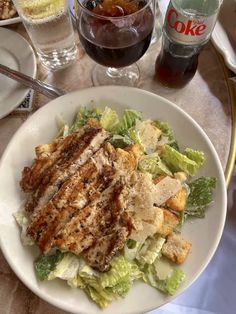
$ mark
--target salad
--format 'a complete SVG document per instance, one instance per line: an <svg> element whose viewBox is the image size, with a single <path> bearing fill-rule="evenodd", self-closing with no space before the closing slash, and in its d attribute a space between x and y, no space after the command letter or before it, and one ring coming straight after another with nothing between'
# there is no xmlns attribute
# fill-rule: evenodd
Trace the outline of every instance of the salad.
<svg viewBox="0 0 236 314"><path fill-rule="evenodd" d="M192 244L181 236L181 229L188 218L204 218L206 209L213 202L213 192L216 186L216 179L211 177L196 177L199 169L204 163L205 159L204 152L188 148L181 150L170 126L165 121L157 120L143 120L141 113L130 109L125 110L120 119L116 112L107 106L104 111L99 108L90 109L82 108L77 114L71 126L62 120L58 137L50 149L50 153L41 147L36 148L36 153L44 154L43 158L51 158L52 147L56 143L61 143L70 136L75 134L95 121L106 133L105 141L109 148L123 156L132 156L134 163L131 174L123 158L119 171L123 179L128 176L130 181L126 185L126 193L128 185L128 193L122 195L123 205L132 222L132 230L128 230L112 256L104 267L84 251L80 254L70 245L61 244L65 231L60 231L54 239L56 245L45 248L39 240L39 235L34 232L36 214L41 211L40 222L42 218L42 211L37 204L36 213L27 207L15 214L16 220L21 227L21 238L24 245L38 245L43 252L34 263L36 275L40 281L58 278L66 281L70 287L83 289L92 300L102 308L106 307L114 300L121 297L125 297L136 280L143 281L166 295L174 295L184 280L186 276L178 265L183 263L192 248ZM89 159L96 160L96 152ZM31 170L27 169L23 171L23 176ZM51 228L52 220L46 224ZM100 244L100 248L104 251L104 247Z"/></svg>

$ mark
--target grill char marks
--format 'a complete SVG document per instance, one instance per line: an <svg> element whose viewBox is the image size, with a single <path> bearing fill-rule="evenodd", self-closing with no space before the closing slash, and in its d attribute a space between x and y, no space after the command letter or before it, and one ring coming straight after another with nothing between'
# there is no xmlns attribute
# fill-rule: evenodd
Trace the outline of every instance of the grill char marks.
<svg viewBox="0 0 236 314"><path fill-rule="evenodd" d="M49 203L35 213L33 213L31 223L28 229L28 234L35 239L43 252L46 252L50 247L49 242L53 237L76 212L85 206L90 202L99 197L102 192L107 188L112 181L115 174L115 169L113 165L112 153L108 157L104 156L109 152L108 148L110 144L105 144L93 155L93 159L89 159L86 164L81 167L79 171L72 176L64 183L60 189L54 196ZM99 169L96 165L95 162L100 159L103 155L103 164L100 164ZM44 221L43 225L39 222ZM54 209L51 213L51 209Z"/></svg>
<svg viewBox="0 0 236 314"><path fill-rule="evenodd" d="M47 145L42 145L36 149L37 158L30 170L32 172L36 171L41 176L37 188L33 191L31 199L26 206L30 216L30 223L27 232L37 243L43 254L47 254L51 249L56 248L76 254L82 254L90 265L100 271L108 271L111 259L123 246L133 227L132 221L126 209L126 177L138 166L133 154L120 149L116 149L105 141L109 134L98 125L90 124L82 128L73 139L67 137ZM36 161L41 158L49 158L53 156L53 161L47 161L47 166L40 167L41 163ZM20 184L32 188L30 181L24 175ZM33 174L36 179L38 174Z"/></svg>
<svg viewBox="0 0 236 314"><path fill-rule="evenodd" d="M131 232L133 227L131 219L125 211L120 200L120 191L116 191L112 198L111 203L106 209L104 218L105 220L104 227L96 235L92 245L86 250L82 254L90 266L102 272L108 271L110 267L110 263L113 257L118 251L122 249L129 236ZM109 216L109 212L113 212L111 216Z"/></svg>
<svg viewBox="0 0 236 314"><path fill-rule="evenodd" d="M117 251L122 248L132 228L131 221L127 218L119 198L123 188L123 186L120 181L117 181L114 186L111 186L102 196L100 200L95 202L80 210L78 214L72 218L70 222L66 224L55 240L55 246L62 250L68 250L76 254L82 253L90 265L99 270L100 271L105 271L109 269L110 261ZM87 249L84 253L83 251Z"/></svg>
<svg viewBox="0 0 236 314"><path fill-rule="evenodd" d="M63 152L58 160L45 171L42 179L37 189L33 193L31 199L27 202L26 207L26 211L31 212L36 211L47 203L60 188L60 186L84 164L100 147L108 135L104 130L98 127L85 127L83 135L77 137L71 141L69 146L67 147L67 151Z"/></svg>
<svg viewBox="0 0 236 314"><path fill-rule="evenodd" d="M22 174L22 179L20 183L21 188L25 192L33 192L39 185L44 176L45 172L55 163L60 159L67 150L72 141L79 137L83 135L83 130L79 130L78 132L68 136L65 139L61 138L56 140L49 144L39 146L35 148L36 158L32 166L24 168Z"/></svg>
<svg viewBox="0 0 236 314"><path fill-rule="evenodd" d="M48 226L44 226L44 229L39 230L38 235L41 230L40 238L39 236L38 240L38 244L43 253L47 253L51 249L53 240L54 238L60 230L64 229L67 222L71 220L71 218L79 212L88 204L92 202L96 202L100 198L102 193L111 183L114 177L115 172L113 168L109 166L105 166L104 171L96 176L92 181L90 176L90 184L86 184L86 188L83 189L79 183L75 188L71 195L72 196L71 201L68 201L68 204L58 209L57 214L52 218L55 218L46 225ZM103 175L106 171L106 177ZM83 185L83 181L81 181L81 185ZM77 197L74 195L77 194Z"/></svg>

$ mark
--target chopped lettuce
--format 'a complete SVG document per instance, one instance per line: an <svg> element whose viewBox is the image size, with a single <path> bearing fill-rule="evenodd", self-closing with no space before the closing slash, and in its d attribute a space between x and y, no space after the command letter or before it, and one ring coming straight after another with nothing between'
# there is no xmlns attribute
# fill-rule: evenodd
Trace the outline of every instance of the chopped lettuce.
<svg viewBox="0 0 236 314"><path fill-rule="evenodd" d="M102 287L112 287L116 285L119 281L128 276L130 277L128 278L132 278L132 280L140 278L142 276L142 272L140 271L139 270L137 265L127 260L121 255L121 256L116 257L112 260L111 264L111 268L108 272L101 274L99 280Z"/></svg>
<svg viewBox="0 0 236 314"><path fill-rule="evenodd" d="M115 132L116 134L125 135L128 130L136 124L136 120L141 120L141 113L137 111L130 109L126 109L128 110L125 110L120 121L115 130Z"/></svg>
<svg viewBox="0 0 236 314"><path fill-rule="evenodd" d="M175 139L173 131L169 124L165 122L159 120L155 120L154 123L154 125L162 131L162 136L163 136L167 137L168 141L168 144L172 147L178 151L179 151L179 149L177 141Z"/></svg>
<svg viewBox="0 0 236 314"><path fill-rule="evenodd" d="M184 152L185 155L190 159L196 162L199 166L199 167L202 166L205 160L205 157L203 152L201 151L194 150L190 148L186 148Z"/></svg>
<svg viewBox="0 0 236 314"><path fill-rule="evenodd" d="M133 142L130 138L129 136L125 135L124 136L115 134L111 137L110 142L115 148L124 148L132 144L133 144Z"/></svg>
<svg viewBox="0 0 236 314"><path fill-rule="evenodd" d="M156 259L160 256L162 247L165 242L165 238L162 237L158 235L154 235L153 238L150 239L150 242L147 247L144 253L140 252L137 258L137 260L142 264L140 265L149 264L153 264Z"/></svg>
<svg viewBox="0 0 236 314"><path fill-rule="evenodd" d="M171 171L169 169L160 158L158 154L156 153L154 153L152 154L144 156L139 162L138 167L138 169L141 171L150 173L155 177L162 174L172 175Z"/></svg>
<svg viewBox="0 0 236 314"><path fill-rule="evenodd" d="M100 108L89 109L83 108L80 109L80 110L77 114L73 123L70 129L70 134L86 124L90 118L93 118L98 120L99 122L102 114Z"/></svg>
<svg viewBox="0 0 236 314"><path fill-rule="evenodd" d="M41 281L47 279L48 279L49 274L55 269L57 265L63 258L65 254L57 250L55 254L46 256L42 255L36 260L34 264L37 276Z"/></svg>
<svg viewBox="0 0 236 314"><path fill-rule="evenodd" d="M108 304L119 296L124 297L132 285L133 281L142 277L142 273L139 268L135 263L129 261L122 256L114 257L111 263L111 269L105 273L99 273L86 264L84 260L72 254L68 253L68 256L64 257L57 265L51 273L55 276L66 280L70 286L75 288L78 287L84 289L91 299L95 302L102 308L106 307ZM65 273L65 266L68 265L69 270Z"/></svg>
<svg viewBox="0 0 236 314"><path fill-rule="evenodd" d="M127 276L119 281L115 286L107 288L107 290L112 292L116 295L123 297L127 294L132 285L132 281L130 280L129 276Z"/></svg>
<svg viewBox="0 0 236 314"><path fill-rule="evenodd" d="M110 302L119 296L125 296L131 286L133 281L142 277L142 273L136 264L131 262L127 260L122 256L117 256L112 260L111 265L111 269L105 273L101 273L94 271L91 267L87 265L82 263L80 267L77 275L74 279L70 281L70 285L75 287L78 286L84 288L86 293L102 308L106 307Z"/></svg>
<svg viewBox="0 0 236 314"><path fill-rule="evenodd" d="M131 239L129 239L126 243L124 247L124 256L127 260L132 261L136 258L137 254L140 249L142 245L142 243L136 241Z"/></svg>
<svg viewBox="0 0 236 314"><path fill-rule="evenodd" d="M131 128L127 131L127 135L132 141L132 142L137 144L142 148L140 149L144 150L144 147L138 131L133 127Z"/></svg>
<svg viewBox="0 0 236 314"><path fill-rule="evenodd" d="M101 124L103 128L109 131L112 131L116 126L119 122L119 119L117 114L116 111L115 111L108 107L106 107L101 116L100 121Z"/></svg>
<svg viewBox="0 0 236 314"><path fill-rule="evenodd" d="M64 280L73 280L73 279L77 274L80 264L80 259L76 256L74 254L68 253L63 256L63 257L57 264L54 270L50 272L47 279L50 280L54 279L55 278L60 278Z"/></svg>
<svg viewBox="0 0 236 314"><path fill-rule="evenodd" d="M59 116L57 119L57 121L59 132L57 137L63 137L68 135L69 134L69 130L70 128L68 124L63 118L64 117Z"/></svg>
<svg viewBox="0 0 236 314"><path fill-rule="evenodd" d="M105 308L112 302L114 298L114 294L110 291L104 289L104 290L99 291L94 288L93 287L88 285L87 287L86 285L85 291L91 299L103 309L104 308Z"/></svg>
<svg viewBox="0 0 236 314"><path fill-rule="evenodd" d="M21 238L23 245L28 245L30 246L35 244L35 243L31 237L26 234L29 223L29 219L26 212L23 210L17 211L14 215L15 218L17 223L18 223L21 228Z"/></svg>
<svg viewBox="0 0 236 314"><path fill-rule="evenodd" d="M82 289L85 289L86 285L83 280L78 273L75 276L67 281L68 285L72 287L73 288L78 288L78 287Z"/></svg>
<svg viewBox="0 0 236 314"><path fill-rule="evenodd" d="M165 144L164 149L162 155L162 159L173 172L184 171L187 175L194 176L202 164L202 159L197 162L189 158L185 155L179 152L170 146Z"/></svg>
<svg viewBox="0 0 236 314"><path fill-rule="evenodd" d="M164 280L159 279L154 265L153 264L151 265L146 265L145 269L142 271L144 272L143 279L146 283L150 284L153 287L165 293L165 294L174 295L177 290L185 278L185 275L182 270L175 268L173 270L170 276L168 277Z"/></svg>
<svg viewBox="0 0 236 314"><path fill-rule="evenodd" d="M184 211L184 219L188 218L187 217L187 216L191 216L195 217L202 218L204 217L206 208L212 203L213 199L213 191L216 187L216 178L210 177L201 177L191 182L189 185L190 192L188 196L186 207Z"/></svg>

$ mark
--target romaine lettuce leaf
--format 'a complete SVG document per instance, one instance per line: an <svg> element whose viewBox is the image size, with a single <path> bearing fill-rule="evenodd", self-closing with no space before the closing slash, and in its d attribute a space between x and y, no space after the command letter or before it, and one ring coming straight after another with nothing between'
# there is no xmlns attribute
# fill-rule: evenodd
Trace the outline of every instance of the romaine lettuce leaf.
<svg viewBox="0 0 236 314"><path fill-rule="evenodd" d="M198 164L199 167L202 166L205 160L205 157L203 152L201 151L194 150L190 148L186 148L184 152L185 155L190 159L194 161Z"/></svg>
<svg viewBox="0 0 236 314"><path fill-rule="evenodd" d="M27 234L27 230L29 223L29 219L26 212L23 210L17 211L14 215L15 218L17 223L18 223L21 228L21 238L23 245L27 245L31 246L35 244L34 240L29 236Z"/></svg>
<svg viewBox="0 0 236 314"><path fill-rule="evenodd" d="M155 120L154 123L158 129L159 128L162 132L162 135L168 138L168 144L172 147L178 151L179 151L179 149L177 141L175 139L173 131L169 124L165 122L159 120Z"/></svg>
<svg viewBox="0 0 236 314"><path fill-rule="evenodd" d="M74 132L78 129L86 124L90 118L93 118L98 120L99 122L102 114L102 113L100 108L88 109L84 107L80 109L80 110L77 114L73 123L70 129L70 133Z"/></svg>
<svg viewBox="0 0 236 314"><path fill-rule="evenodd" d="M162 174L166 174L171 176L172 174L168 167L166 166L157 153L152 153L154 154L147 155L142 158L139 162L138 165L138 169L141 171L150 173L155 177Z"/></svg>
<svg viewBox="0 0 236 314"><path fill-rule="evenodd" d="M123 297L127 294L132 285L132 281L131 281L129 276L127 276L119 281L115 286L106 288L106 290L110 291L116 295Z"/></svg>
<svg viewBox="0 0 236 314"><path fill-rule="evenodd" d="M137 260L142 264L140 265L149 264L153 264L157 257L160 256L162 247L165 242L165 238L162 237L158 235L154 235L150 240L150 242L145 252L138 254Z"/></svg>
<svg viewBox="0 0 236 314"><path fill-rule="evenodd" d="M98 291L94 288L90 286L86 286L85 291L92 300L102 308L102 309L107 307L113 300L114 299L114 295L111 291L103 289L104 290Z"/></svg>
<svg viewBox="0 0 236 314"><path fill-rule="evenodd" d="M106 107L101 116L100 121L101 124L103 128L109 131L112 131L116 126L119 122L119 119L117 113L115 111L108 107Z"/></svg>
<svg viewBox="0 0 236 314"><path fill-rule="evenodd" d="M139 270L137 265L127 260L121 255L114 258L113 259L111 263L111 268L108 272L101 274L99 279L100 283L103 288L108 287L112 287L118 284L122 279L127 277L128 276L133 279L131 280L137 279L142 276L142 272L140 271Z"/></svg>
<svg viewBox="0 0 236 314"><path fill-rule="evenodd" d="M64 117L60 116L58 117L57 118L57 123L59 131L58 136L56 137L67 136L69 134L69 130L70 128L68 124L63 118Z"/></svg>
<svg viewBox="0 0 236 314"><path fill-rule="evenodd" d="M128 109L124 111L124 112L121 119L114 132L116 134L125 135L128 130L136 124L136 120L141 120L141 113L137 111L130 109Z"/></svg>
<svg viewBox="0 0 236 314"><path fill-rule="evenodd" d="M51 280L55 278L59 278L65 280L71 280L76 276L80 265L80 261L79 257L75 256L74 254L68 253L64 255L64 256L57 264L54 270L50 272L47 279L50 280Z"/></svg>
<svg viewBox="0 0 236 314"><path fill-rule="evenodd" d="M126 243L124 247L124 256L127 260L132 261L136 258L138 252L142 245L142 243L136 241L131 239L129 239Z"/></svg>
<svg viewBox="0 0 236 314"><path fill-rule="evenodd" d="M87 286L86 285L83 280L79 275L78 273L73 277L75 278L70 279L67 281L68 285L72 287L73 288L78 288L78 287L82 289L83 289Z"/></svg>
<svg viewBox="0 0 236 314"><path fill-rule="evenodd" d="M201 162L197 163L197 162L191 159L190 159L185 155L179 152L170 146L165 144L163 152L161 156L162 160L164 161L171 170L173 172L184 171L187 175L194 176L200 167L201 166Z"/></svg>
<svg viewBox="0 0 236 314"><path fill-rule="evenodd" d="M212 203L213 199L213 191L216 187L216 178L210 177L201 177L191 182L189 185L190 192L188 196L187 201L186 207L184 211L185 218L185 220L187 216L192 216L200 218L204 217L206 208Z"/></svg>
<svg viewBox="0 0 236 314"><path fill-rule="evenodd" d="M133 127L127 130L127 135L132 141L132 142L137 144L142 148L140 149L144 150L144 145L143 147L142 141L139 135L139 132Z"/></svg>
<svg viewBox="0 0 236 314"><path fill-rule="evenodd" d="M175 268L170 278L169 277L166 281L165 291L166 290L168 294L173 295L174 295L181 284L184 280L185 279L185 275L181 269Z"/></svg>
<svg viewBox="0 0 236 314"><path fill-rule="evenodd" d="M143 271L144 275L143 276L143 280L150 285L166 294L173 295L177 290L185 278L185 275L182 270L175 268L174 267L173 271L170 276L164 280L160 280L157 275L155 269L154 265L153 264L151 265L146 265L145 269Z"/></svg>
<svg viewBox="0 0 236 314"><path fill-rule="evenodd" d="M124 135L124 136L116 134L111 137L110 142L115 148L122 148L122 149L134 143L129 137L130 136Z"/></svg>
<svg viewBox="0 0 236 314"><path fill-rule="evenodd" d="M62 260L66 253L63 253L58 250L57 250L55 254L46 256L42 255L36 260L34 264L37 276L41 281L47 279L49 275L56 267L58 263Z"/></svg>
<svg viewBox="0 0 236 314"><path fill-rule="evenodd" d="M100 273L95 271L89 266L85 264L80 267L78 272L79 276L79 280L77 284L77 278L72 281L71 284L73 286L79 285L85 288L86 293L102 308L106 307L111 301L119 296L124 296L128 291L131 286L133 281L137 279L142 277L142 273L139 268L135 263L131 263L122 256L118 256L113 259L111 263L111 269L106 273Z"/></svg>

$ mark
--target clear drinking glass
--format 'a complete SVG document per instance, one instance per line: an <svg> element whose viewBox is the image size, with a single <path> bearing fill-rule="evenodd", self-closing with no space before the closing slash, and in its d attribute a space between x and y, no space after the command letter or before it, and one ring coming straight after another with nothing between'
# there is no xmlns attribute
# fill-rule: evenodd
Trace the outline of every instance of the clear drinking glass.
<svg viewBox="0 0 236 314"><path fill-rule="evenodd" d="M81 43L89 56L98 63L94 68L92 75L92 80L94 85L126 85L133 86L137 84L139 77L139 69L135 62L141 58L148 48L151 40L154 26L155 4L154 0L84 0L78 0L77 13L76 11L77 21L77 27Z"/></svg>
<svg viewBox="0 0 236 314"><path fill-rule="evenodd" d="M155 22L154 29L151 41L151 44L153 44L157 42L161 37L162 33L163 21L162 13L161 13L159 5L158 0L155 0Z"/></svg>
<svg viewBox="0 0 236 314"><path fill-rule="evenodd" d="M64 0L13 0L19 14L30 37L32 42L43 65L52 70L56 70L69 66L77 57L77 48L75 44L74 32L68 7L68 1Z"/></svg>

